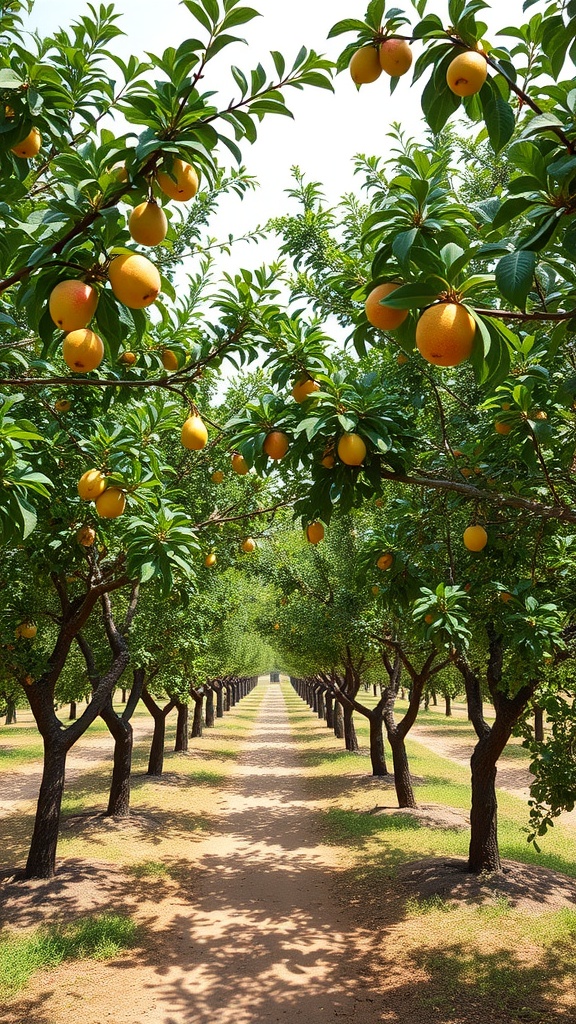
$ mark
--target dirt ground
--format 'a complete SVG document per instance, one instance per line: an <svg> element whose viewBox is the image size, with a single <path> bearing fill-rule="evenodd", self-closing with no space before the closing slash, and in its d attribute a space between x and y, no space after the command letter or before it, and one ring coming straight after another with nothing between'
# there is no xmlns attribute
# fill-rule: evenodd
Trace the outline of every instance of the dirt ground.
<svg viewBox="0 0 576 1024"><path fill-rule="evenodd" d="M399 884L381 878L381 888L363 902L353 901L345 849L322 842L322 827L290 732L285 701L278 686L269 685L253 729L245 743L230 784L223 787L212 810L210 830L178 839L178 846L158 847L161 854L171 849L169 876L141 877L98 858L98 835L108 842L110 830L121 829L123 841L135 847L157 827L160 836L161 817L138 811L126 827L104 821L96 815L69 821L69 828L91 828L95 859L65 857L54 880L20 883L5 877L0 889L6 925L19 931L47 920L70 920L82 914L105 909L131 913L143 927L138 946L105 963L86 961L35 974L25 992L0 1009L0 1018L8 1024L67 1024L77 1018L86 1024L300 1024L479 1024L487 1021L481 1000L449 1013L433 1005L422 1010L430 969L414 957L408 970L402 954L402 910L407 894L427 894L461 886L464 899L476 899L486 881L465 880L457 862L426 861L411 867ZM576 899L576 884L565 888L552 877L540 881L537 899L544 905L549 892L555 891L551 906L568 905ZM504 892L521 900L536 881L536 869L527 867L521 878L515 873L516 895L502 882ZM502 1024L508 1017L496 1014L489 1024ZM405 932L404 938L419 945L419 937ZM173 780L163 782L167 795Z"/></svg>

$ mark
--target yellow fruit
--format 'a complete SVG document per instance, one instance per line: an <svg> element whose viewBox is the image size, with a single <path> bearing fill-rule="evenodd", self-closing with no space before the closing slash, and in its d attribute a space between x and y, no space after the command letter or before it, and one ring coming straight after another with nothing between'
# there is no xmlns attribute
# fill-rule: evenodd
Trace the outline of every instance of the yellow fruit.
<svg viewBox="0 0 576 1024"><path fill-rule="evenodd" d="M145 202L135 207L130 216L128 226L131 237L139 244L151 247L159 245L167 235L168 223L165 213L154 199Z"/></svg>
<svg viewBox="0 0 576 1024"><path fill-rule="evenodd" d="M512 595L508 592L503 591L499 593L499 598L502 602L507 603L512 599Z"/></svg>
<svg viewBox="0 0 576 1024"><path fill-rule="evenodd" d="M78 481L77 488L79 496L84 500L94 500L102 494L106 488L106 479L103 473L97 469L92 469L85 472Z"/></svg>
<svg viewBox="0 0 576 1024"><path fill-rule="evenodd" d="M66 280L58 283L51 292L49 299L49 312L52 319L59 328L67 333L86 327L94 315L98 304L98 292L91 285L79 280Z"/></svg>
<svg viewBox="0 0 576 1024"><path fill-rule="evenodd" d="M303 380L297 381L292 390L292 396L297 403L300 404L304 402L313 393L320 390L320 386L317 382L310 378L304 378Z"/></svg>
<svg viewBox="0 0 576 1024"><path fill-rule="evenodd" d="M121 354L119 358L119 362L125 365L134 365L137 359L137 355L130 351L126 351Z"/></svg>
<svg viewBox="0 0 576 1024"><path fill-rule="evenodd" d="M377 596L380 592L380 587L376 585L373 585L371 589L372 595Z"/></svg>
<svg viewBox="0 0 576 1024"><path fill-rule="evenodd" d="M108 269L108 275L112 290L117 299L129 308L134 309L144 308L152 304L157 298L161 289L161 282L159 272L153 263L144 256L136 253L118 255L113 258Z"/></svg>
<svg viewBox="0 0 576 1024"><path fill-rule="evenodd" d="M280 626L279 627L279 623L275 623L273 627L275 631L276 630L279 630Z"/></svg>
<svg viewBox="0 0 576 1024"><path fill-rule="evenodd" d="M205 558L204 563L205 567L212 567L216 564L217 560L215 553L209 553Z"/></svg>
<svg viewBox="0 0 576 1024"><path fill-rule="evenodd" d="M90 547L94 544L96 537L96 532L93 527L83 526L76 532L76 539L79 544L86 547Z"/></svg>
<svg viewBox="0 0 576 1024"><path fill-rule="evenodd" d="M178 356L170 349L163 349L161 356L162 365L167 371L172 372L177 370L179 366Z"/></svg>
<svg viewBox="0 0 576 1024"><path fill-rule="evenodd" d="M406 354L402 353L398 353L396 361L397 365L401 366L406 364L409 362L409 358Z"/></svg>
<svg viewBox="0 0 576 1024"><path fill-rule="evenodd" d="M171 176L163 171L158 171L156 176L159 187L171 199L177 201L187 201L193 198L199 189L199 180L197 172L192 165L178 158L173 161L171 172Z"/></svg>
<svg viewBox="0 0 576 1024"><path fill-rule="evenodd" d="M511 404L508 402L503 402L501 405L501 409L504 411L509 411L511 408Z"/></svg>
<svg viewBox="0 0 576 1024"><path fill-rule="evenodd" d="M384 504L383 499L379 498L375 499L375 506L379 508L382 508Z"/></svg>
<svg viewBox="0 0 576 1024"><path fill-rule="evenodd" d="M411 48L406 40L390 38L383 41L379 49L379 62L382 69L388 74L393 77L399 77L406 73L410 68L412 64L413 56Z"/></svg>
<svg viewBox="0 0 576 1024"><path fill-rule="evenodd" d="M190 450L200 450L205 447L208 440L208 431L203 421L200 416L196 414L192 414L183 424L181 434L181 441L184 447Z"/></svg>
<svg viewBox="0 0 576 1024"><path fill-rule="evenodd" d="M286 434L281 431L272 431L266 435L263 445L263 450L268 457L277 461L281 460L287 453L289 446L289 440Z"/></svg>
<svg viewBox="0 0 576 1024"><path fill-rule="evenodd" d="M434 622L434 616L430 613L429 613L425 615L424 619L425 623L430 624Z"/></svg>
<svg viewBox="0 0 576 1024"><path fill-rule="evenodd" d="M100 337L87 328L81 328L66 335L63 342L62 357L71 370L77 373L85 373L96 369L100 364L104 356L104 346Z"/></svg>
<svg viewBox="0 0 576 1024"><path fill-rule="evenodd" d="M323 524L319 522L313 522L306 527L306 536L309 543L315 545L324 539L325 533Z"/></svg>
<svg viewBox="0 0 576 1024"><path fill-rule="evenodd" d="M338 442L337 453L341 461L350 466L358 466L362 464L367 452L366 446L362 438L356 433L351 432L343 435Z"/></svg>
<svg viewBox="0 0 576 1024"><path fill-rule="evenodd" d="M249 536L242 541L241 546L242 551L246 553L252 553L256 548L256 543L254 539Z"/></svg>
<svg viewBox="0 0 576 1024"><path fill-rule="evenodd" d="M486 546L488 538L487 531L481 526L477 525L473 525L466 528L463 535L464 546L469 550L473 552L479 552Z"/></svg>
<svg viewBox="0 0 576 1024"><path fill-rule="evenodd" d="M369 45L362 47L355 52L350 61L349 68L351 76L356 85L368 84L374 82L380 77L382 70L379 59L378 50L373 46Z"/></svg>
<svg viewBox="0 0 576 1024"><path fill-rule="evenodd" d="M376 564L378 568L383 571L388 569L392 566L394 559L392 553L386 552L381 555L378 559Z"/></svg>
<svg viewBox="0 0 576 1024"><path fill-rule="evenodd" d="M386 331L394 330L404 322L408 315L408 310L393 309L380 305L380 300L386 298L401 285L397 282L387 282L377 286L370 292L365 302L365 311L368 321L378 329Z"/></svg>
<svg viewBox="0 0 576 1024"><path fill-rule="evenodd" d="M494 428L497 433L501 435L507 435L511 432L512 428L511 424L504 422L496 420L494 423Z"/></svg>
<svg viewBox="0 0 576 1024"><path fill-rule="evenodd" d="M29 159L36 156L40 150L42 143L41 134L37 128L32 128L28 135L24 139L10 150L19 158Z"/></svg>
<svg viewBox="0 0 576 1024"><path fill-rule="evenodd" d="M458 365L470 357L472 350L476 327L474 319L465 307L456 302L439 302L425 309L418 321L416 329L416 345L424 359L435 365L446 367Z"/></svg>
<svg viewBox="0 0 576 1024"><path fill-rule="evenodd" d="M465 478L469 478L472 474L472 469L471 469L467 467L463 467L460 471L461 475L465 477Z"/></svg>
<svg viewBox="0 0 576 1024"><path fill-rule="evenodd" d="M446 77L447 83L452 92L461 97L466 97L478 93L484 84L487 76L487 61L479 52L470 50L459 54L450 64L447 70Z"/></svg>
<svg viewBox="0 0 576 1024"><path fill-rule="evenodd" d="M33 623L28 621L20 624L17 628L16 632L18 636L28 639L31 639L35 637L37 633L37 626Z"/></svg>
<svg viewBox="0 0 576 1024"><path fill-rule="evenodd" d="M126 497L124 491L117 487L112 486L105 489L101 495L95 500L95 507L97 512L100 517L110 519L119 517L124 512L126 504Z"/></svg>
<svg viewBox="0 0 576 1024"><path fill-rule="evenodd" d="M216 484L221 484L224 480L224 473L219 470L212 472L211 481Z"/></svg>
<svg viewBox="0 0 576 1024"><path fill-rule="evenodd" d="M328 469L332 469L335 464L335 457L331 454L327 454L322 458L321 463L322 466Z"/></svg>
<svg viewBox="0 0 576 1024"><path fill-rule="evenodd" d="M57 412L64 413L69 411L72 405L71 400L61 399L55 402L55 409Z"/></svg>
<svg viewBox="0 0 576 1024"><path fill-rule="evenodd" d="M246 461L242 455L238 453L234 453L231 458L231 465L234 472L239 475L244 475L248 473L249 467Z"/></svg>

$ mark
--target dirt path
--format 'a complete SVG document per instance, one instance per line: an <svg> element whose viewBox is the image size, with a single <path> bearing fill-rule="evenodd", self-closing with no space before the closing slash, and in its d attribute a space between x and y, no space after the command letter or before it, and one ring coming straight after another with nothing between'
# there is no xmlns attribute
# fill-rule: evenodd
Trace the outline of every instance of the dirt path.
<svg viewBox="0 0 576 1024"><path fill-rule="evenodd" d="M350 923L350 910L336 899L337 850L319 843L317 820L307 795L295 746L291 739L284 699L278 686L268 687L251 737L241 755L233 786L222 794L216 827L219 831L190 846L190 859L180 885L159 901L142 891L135 915L148 926L144 948L105 965L88 961L36 976L24 997L6 1019L15 1024L31 1019L37 1024L68 1024L72 1014L87 1024L241 1024L350 1022L372 1024L381 1020L370 961L373 941L370 931Z"/></svg>

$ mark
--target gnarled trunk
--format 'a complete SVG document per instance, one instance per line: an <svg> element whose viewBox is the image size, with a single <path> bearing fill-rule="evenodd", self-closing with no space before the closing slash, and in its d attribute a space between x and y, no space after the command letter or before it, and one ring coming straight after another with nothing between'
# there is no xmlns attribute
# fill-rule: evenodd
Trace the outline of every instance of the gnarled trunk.
<svg viewBox="0 0 576 1024"><path fill-rule="evenodd" d="M344 704L343 712L344 720L344 737L346 750L350 752L358 752L359 748L353 717L353 708Z"/></svg>
<svg viewBox="0 0 576 1024"><path fill-rule="evenodd" d="M393 729L387 732L392 752L394 775L394 781L397 800L399 808L416 808L417 805L413 789L404 736Z"/></svg>
<svg viewBox="0 0 576 1024"><path fill-rule="evenodd" d="M386 767L382 719L381 715L372 713L369 717L370 741L370 752L372 771L372 776L381 777L388 775L387 765Z"/></svg>
<svg viewBox="0 0 576 1024"><path fill-rule="evenodd" d="M344 738L344 715L342 706L339 700L335 699L334 702L334 725L333 725L335 737L339 739Z"/></svg>
<svg viewBox="0 0 576 1024"><path fill-rule="evenodd" d="M55 873L55 864L62 800L64 788L67 747L62 739L52 733L44 738L44 756L43 773L37 806L34 828L25 870L25 878L52 878Z"/></svg>

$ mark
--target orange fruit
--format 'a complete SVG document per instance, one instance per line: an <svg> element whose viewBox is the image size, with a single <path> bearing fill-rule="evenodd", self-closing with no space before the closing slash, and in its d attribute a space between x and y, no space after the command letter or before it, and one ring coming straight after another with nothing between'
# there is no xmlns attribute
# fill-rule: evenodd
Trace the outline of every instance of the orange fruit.
<svg viewBox="0 0 576 1024"><path fill-rule="evenodd" d="M385 331L394 330L404 322L408 315L408 310L393 309L380 305L380 300L387 297L401 285L397 282L387 282L377 286L370 292L365 302L365 311L367 319L373 326Z"/></svg>
<svg viewBox="0 0 576 1024"><path fill-rule="evenodd" d="M211 475L211 481L216 484L221 484L224 480L224 473L219 470L215 470Z"/></svg>
<svg viewBox="0 0 576 1024"><path fill-rule="evenodd" d="M473 95L480 91L487 77L487 61L479 52L471 50L461 53L455 57L447 69L446 78L450 90L460 97L465 97Z"/></svg>
<svg viewBox="0 0 576 1024"><path fill-rule="evenodd" d="M126 504L126 497L124 491L117 487L113 486L107 488L96 498L95 507L97 512L100 517L109 519L116 518L123 514Z"/></svg>
<svg viewBox="0 0 576 1024"><path fill-rule="evenodd" d="M204 563L205 567L213 567L217 561L217 556L213 553L209 553L205 558Z"/></svg>
<svg viewBox="0 0 576 1024"><path fill-rule="evenodd" d="M296 382L292 390L292 396L297 403L300 404L304 402L313 393L320 390L320 386L317 382L310 378L304 378L301 380Z"/></svg>
<svg viewBox="0 0 576 1024"><path fill-rule="evenodd" d="M177 201L187 201L193 198L199 189L199 180L197 172L192 165L177 158L173 162L170 175L163 171L158 171L156 177L159 187L171 199Z"/></svg>
<svg viewBox="0 0 576 1024"><path fill-rule="evenodd" d="M277 461L281 460L287 452L289 447L289 440L286 434L281 431L272 431L266 435L263 445L263 450L268 457Z"/></svg>
<svg viewBox="0 0 576 1024"><path fill-rule="evenodd" d="M70 400L62 399L56 401L54 407L57 412L63 413L68 412L71 408L72 404Z"/></svg>
<svg viewBox="0 0 576 1024"><path fill-rule="evenodd" d="M468 478L472 475L472 469L471 469L467 467L463 467L460 471L460 472L463 477Z"/></svg>
<svg viewBox="0 0 576 1024"><path fill-rule="evenodd" d="M168 223L165 213L154 199L150 199L134 208L129 218L128 226L131 237L139 244L151 247L159 245L167 235Z"/></svg>
<svg viewBox="0 0 576 1024"><path fill-rule="evenodd" d="M406 40L391 38L383 41L379 48L379 62L382 69L388 74L393 77L399 77L406 73L410 68L412 64L413 56L411 48Z"/></svg>
<svg viewBox="0 0 576 1024"><path fill-rule="evenodd" d="M15 146L10 151L20 158L29 159L37 155L42 145L42 138L38 128L32 128L28 135Z"/></svg>
<svg viewBox="0 0 576 1024"><path fill-rule="evenodd" d="M434 622L434 616L430 613L429 613L425 615L424 619L425 623L430 624Z"/></svg>
<svg viewBox="0 0 576 1024"><path fill-rule="evenodd" d="M376 564L378 568L383 571L388 569L393 565L394 558L391 552L384 552L378 559Z"/></svg>
<svg viewBox="0 0 576 1024"><path fill-rule="evenodd" d="M52 290L49 297L49 312L52 319L59 328L67 333L86 327L94 315L98 304L98 293L94 287L80 280L66 280L58 283Z"/></svg>
<svg viewBox="0 0 576 1024"><path fill-rule="evenodd" d="M510 592L503 591L499 593L499 598L502 602L507 603L512 599L512 594L508 593Z"/></svg>
<svg viewBox="0 0 576 1024"><path fill-rule="evenodd" d="M144 256L136 253L114 255L108 270L108 275L112 290L117 299L129 308L136 309L144 308L152 304L157 298L161 289L161 282L159 272L153 263Z"/></svg>
<svg viewBox="0 0 576 1024"><path fill-rule="evenodd" d="M377 596L380 592L380 587L376 585L373 585L371 589L372 595Z"/></svg>
<svg viewBox="0 0 576 1024"><path fill-rule="evenodd" d="M429 307L421 314L416 327L416 345L424 359L435 365L446 367L458 365L470 357L472 350L476 327L474 319L465 307L455 302L439 302Z"/></svg>
<svg viewBox="0 0 576 1024"><path fill-rule="evenodd" d="M27 639L31 639L35 637L37 633L37 626L31 622L27 621L20 624L17 628L17 634L22 637Z"/></svg>
<svg viewBox="0 0 576 1024"><path fill-rule="evenodd" d="M196 414L192 414L183 425L181 433L181 441L184 447L190 450L199 450L205 447L208 440L208 431L203 421L200 416Z"/></svg>
<svg viewBox="0 0 576 1024"><path fill-rule="evenodd" d="M242 541L241 546L242 551L246 553L252 553L256 548L256 543L254 539L249 536Z"/></svg>
<svg viewBox="0 0 576 1024"><path fill-rule="evenodd" d="M77 373L85 373L96 369L100 364L104 356L104 346L100 337L86 327L73 331L65 336L62 349L62 357L71 370Z"/></svg>
<svg viewBox="0 0 576 1024"><path fill-rule="evenodd" d="M327 454L322 458L321 463L322 466L328 469L332 469L335 464L335 457L331 454Z"/></svg>
<svg viewBox="0 0 576 1024"><path fill-rule="evenodd" d="M409 357L404 353L399 353L396 360L397 364L397 365L401 366L407 364L409 361Z"/></svg>
<svg viewBox="0 0 576 1024"><path fill-rule="evenodd" d="M374 46L368 45L360 48L353 54L349 64L349 68L351 76L356 85L368 84L374 82L380 77L382 70L379 59L378 51Z"/></svg>
<svg viewBox="0 0 576 1024"><path fill-rule="evenodd" d="M76 532L76 539L79 544L86 547L89 547L93 545L96 538L96 532L93 527L87 526L83 526Z"/></svg>
<svg viewBox="0 0 576 1024"><path fill-rule="evenodd" d="M494 428L497 433L501 435L508 435L512 429L512 425L506 422L496 420L494 423Z"/></svg>
<svg viewBox="0 0 576 1024"><path fill-rule="evenodd" d="M163 349L161 356L162 365L166 370L171 372L176 371L179 367L179 363L177 355L171 349Z"/></svg>
<svg viewBox="0 0 576 1024"><path fill-rule="evenodd" d="M249 468L248 464L242 455L238 453L234 453L231 458L231 464L233 471L239 475L244 475L249 472Z"/></svg>
<svg viewBox="0 0 576 1024"><path fill-rule="evenodd" d="M309 543L315 545L324 539L325 531L323 524L317 521L308 525L306 529L306 536Z"/></svg>
<svg viewBox="0 0 576 1024"><path fill-rule="evenodd" d="M338 456L343 463L350 466L358 466L362 464L367 452L366 446L362 438L356 433L351 432L343 434L338 443L337 452Z"/></svg>
<svg viewBox="0 0 576 1024"><path fill-rule="evenodd" d="M78 493L81 499L89 501L94 500L106 490L106 478L100 470L96 469L92 469L85 472L78 481L77 486Z"/></svg>
<svg viewBox="0 0 576 1024"><path fill-rule="evenodd" d="M119 362L126 365L134 365L137 359L137 355L130 351L126 351L121 354L119 358Z"/></svg>
<svg viewBox="0 0 576 1024"><path fill-rule="evenodd" d="M487 545L488 537L486 530L481 525L471 525L464 530L463 538L464 546L469 550L473 552L479 552Z"/></svg>

